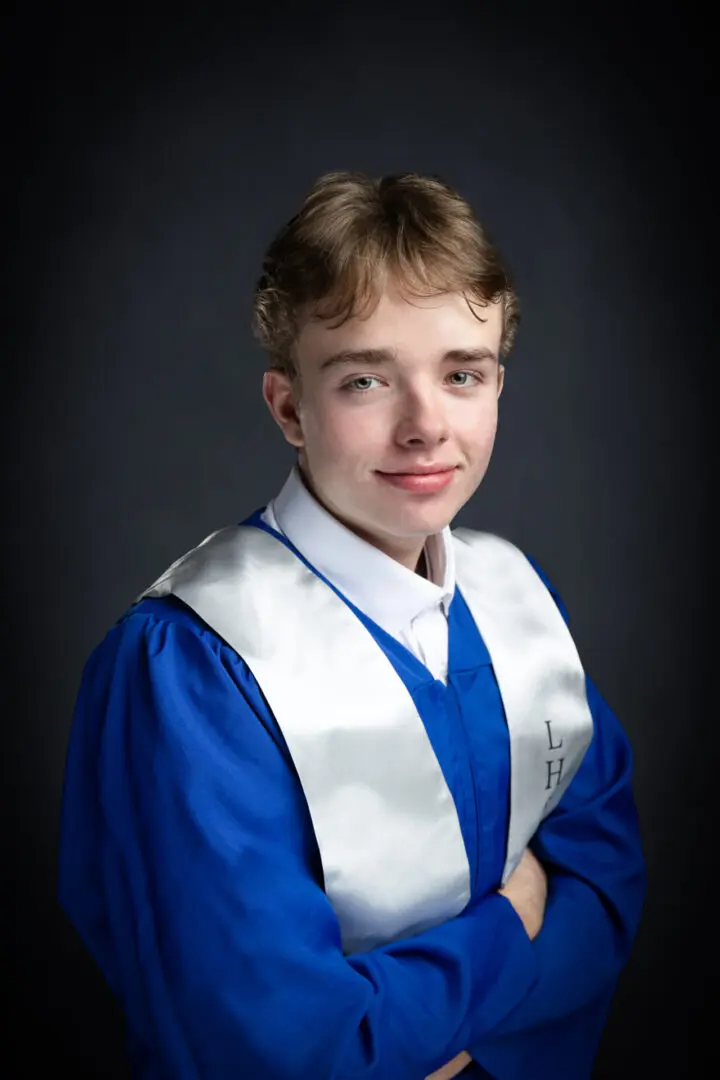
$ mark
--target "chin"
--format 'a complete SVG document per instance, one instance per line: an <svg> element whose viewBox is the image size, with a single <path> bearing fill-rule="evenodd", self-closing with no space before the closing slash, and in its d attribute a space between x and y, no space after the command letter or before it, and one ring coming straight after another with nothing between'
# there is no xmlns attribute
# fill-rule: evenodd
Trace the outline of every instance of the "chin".
<svg viewBox="0 0 720 1080"><path fill-rule="evenodd" d="M446 507L442 508L440 506L426 509L417 508L413 511L403 513L398 515L394 523L395 528L391 530L398 535L414 536L423 535L431 535L440 532L451 523L458 510L453 506L450 510Z"/></svg>

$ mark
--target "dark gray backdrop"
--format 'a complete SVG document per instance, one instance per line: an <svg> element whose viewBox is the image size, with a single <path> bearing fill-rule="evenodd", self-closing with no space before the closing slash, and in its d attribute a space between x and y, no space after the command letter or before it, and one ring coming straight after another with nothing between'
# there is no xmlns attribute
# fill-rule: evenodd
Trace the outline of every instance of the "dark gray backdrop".
<svg viewBox="0 0 720 1080"><path fill-rule="evenodd" d="M709 436L715 356L717 214L711 154L716 111L707 29L687 6L664 12L607 6L447 4L431 7L315 4L288 10L278 3L231 20L195 10L82 17L19 4L3 23L7 239L5 451L3 706L4 967L10 991L3 1077L67 1070L74 1077L123 1077L122 1018L54 901L57 822L65 748L82 662L108 626L159 570L213 529L240 518L275 494L292 460L260 401L261 355L248 330L250 296L265 245L320 172L339 168L440 173L467 195L516 271L525 319L508 369L497 448L488 477L460 522L506 534L539 560L564 595L585 664L626 726L633 742L651 882L645 918L597 1059L599 1078L690 1076L690 1053L708 1033L702 1013L714 988L709 963L716 919L710 886L713 713L709 689Z"/></svg>

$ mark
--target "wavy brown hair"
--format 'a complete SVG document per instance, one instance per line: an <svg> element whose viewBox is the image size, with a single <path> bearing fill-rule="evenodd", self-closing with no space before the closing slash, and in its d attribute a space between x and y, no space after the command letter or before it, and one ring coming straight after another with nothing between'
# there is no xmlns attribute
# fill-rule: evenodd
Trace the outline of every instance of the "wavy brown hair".
<svg viewBox="0 0 720 1080"><path fill-rule="evenodd" d="M519 304L508 272L466 200L438 177L406 173L373 180L356 172L333 172L320 177L310 190L299 212L281 229L269 247L255 292L253 308L253 331L269 355L271 366L297 378L294 344L304 317L327 319L339 325L350 318L371 312L389 278L411 297L461 292L478 318L482 317L477 309L499 300L503 306L502 356L510 351L519 321Z"/></svg>

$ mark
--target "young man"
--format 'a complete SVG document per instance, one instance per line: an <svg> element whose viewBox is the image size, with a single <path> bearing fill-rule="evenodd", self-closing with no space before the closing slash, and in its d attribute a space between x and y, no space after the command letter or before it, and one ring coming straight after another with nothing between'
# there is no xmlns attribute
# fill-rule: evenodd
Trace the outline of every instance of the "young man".
<svg viewBox="0 0 720 1080"><path fill-rule="evenodd" d="M497 255L466 203L440 180L410 175L374 181L349 173L323 177L270 247L255 298L255 328L271 359L262 389L270 411L299 458L278 498L239 526L221 530L176 563L133 605L93 654L83 676L67 763L59 897L126 1011L131 1059L138 1077L216 1080L421 1080L430 1074L521 1080L587 1079L614 987L635 935L643 897L644 871L632 793L630 748L620 726L581 667L558 597L529 558L498 537L448 527L485 475L495 435L504 367L518 319L515 293Z"/></svg>

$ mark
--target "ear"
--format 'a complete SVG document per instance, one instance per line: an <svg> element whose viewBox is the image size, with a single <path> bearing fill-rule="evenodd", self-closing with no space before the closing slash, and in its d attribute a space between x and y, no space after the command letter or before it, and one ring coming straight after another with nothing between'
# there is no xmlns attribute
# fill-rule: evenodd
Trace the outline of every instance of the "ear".
<svg viewBox="0 0 720 1080"><path fill-rule="evenodd" d="M304 438L299 415L296 389L289 375L278 370L272 369L264 373L262 390L264 399L273 418L282 431L285 438L291 445L299 449L304 446Z"/></svg>
<svg viewBox="0 0 720 1080"><path fill-rule="evenodd" d="M497 397L499 398L503 390L505 373L505 369L504 365L498 365L497 386Z"/></svg>

